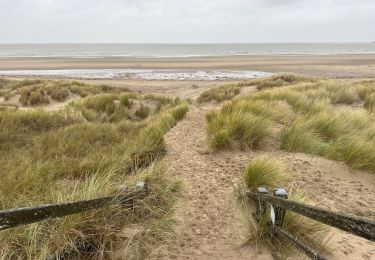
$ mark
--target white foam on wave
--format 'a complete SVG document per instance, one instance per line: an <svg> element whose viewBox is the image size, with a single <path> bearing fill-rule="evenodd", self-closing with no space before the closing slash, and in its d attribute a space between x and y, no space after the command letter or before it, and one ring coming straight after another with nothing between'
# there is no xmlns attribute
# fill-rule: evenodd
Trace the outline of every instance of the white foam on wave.
<svg viewBox="0 0 375 260"><path fill-rule="evenodd" d="M271 73L258 71L234 71L228 70L212 71L196 70L198 71L164 70L129 69L71 69L69 70L6 70L0 71L0 76L27 76L25 77L40 76L68 78L83 79L133 79L156 80L212 80L235 79L245 79L263 77L272 75Z"/></svg>

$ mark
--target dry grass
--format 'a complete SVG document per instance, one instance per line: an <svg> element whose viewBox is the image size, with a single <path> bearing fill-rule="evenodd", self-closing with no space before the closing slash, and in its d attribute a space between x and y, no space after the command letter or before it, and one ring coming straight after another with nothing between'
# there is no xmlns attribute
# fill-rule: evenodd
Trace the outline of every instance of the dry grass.
<svg viewBox="0 0 375 260"><path fill-rule="evenodd" d="M88 240L93 245L92 252L86 257L91 259L96 257L113 258L112 253L130 237L122 229L131 223L145 227L142 239L128 247L129 255L136 259L143 258L152 251L152 245L159 245L167 234L173 221L169 222L172 206L178 187L170 180L163 179L164 169L154 164L165 154L163 136L167 131L183 118L189 107L185 102L177 100L164 100L158 111L153 111L143 120L136 117L134 109L118 95L113 94L92 95L68 105L65 109L54 112L32 109L25 111L14 109L0 109L0 118L0 204L2 209L92 198L117 194L119 185L127 184L132 187L136 179L147 179L151 188L151 194L133 211L126 210L118 205L110 206L104 209L70 216L61 219L42 222L5 231L0 234L1 247L0 252L1 258L43 259L48 255L60 252L66 248L78 250L75 245L77 241ZM129 100L145 105L149 102L160 102L151 98L129 93Z"/></svg>

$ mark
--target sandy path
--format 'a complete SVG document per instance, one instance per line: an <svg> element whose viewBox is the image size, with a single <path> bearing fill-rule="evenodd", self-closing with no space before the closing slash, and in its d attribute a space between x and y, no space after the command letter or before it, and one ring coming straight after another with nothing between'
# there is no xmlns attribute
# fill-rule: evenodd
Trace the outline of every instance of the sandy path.
<svg viewBox="0 0 375 260"><path fill-rule="evenodd" d="M180 238L175 245L171 245L169 258L187 259L272 259L270 255L253 249L240 249L236 240L240 224L234 207L236 204L232 182L238 178L238 173L242 172L242 165L232 161L229 156L218 156L205 153L204 143L204 110L192 106L185 119L169 132L165 137L168 149L167 159L170 174L178 176L185 184L185 192L178 211L181 225L178 231Z"/></svg>
<svg viewBox="0 0 375 260"><path fill-rule="evenodd" d="M375 213L374 205L375 181L375 176L353 170L344 164L305 154L288 153L279 150L274 146L269 146L264 149L251 152L236 151L213 153L206 153L204 134L204 115L206 111L192 106L186 118L182 121L165 136L168 149L167 161L169 168L169 174L179 177L185 184L185 193L178 210L179 226L177 230L179 237L170 247L168 258L177 259L272 259L271 255L265 250L250 248L245 249L238 246L240 242L237 238L241 232L241 225L234 196L232 182L238 182L247 163L257 156L270 156L283 162L288 172L292 177L293 186L304 190L310 198L320 206L329 209L358 215L374 219ZM375 259L375 244L364 239L347 234L333 228L332 238L330 244L334 259Z"/></svg>

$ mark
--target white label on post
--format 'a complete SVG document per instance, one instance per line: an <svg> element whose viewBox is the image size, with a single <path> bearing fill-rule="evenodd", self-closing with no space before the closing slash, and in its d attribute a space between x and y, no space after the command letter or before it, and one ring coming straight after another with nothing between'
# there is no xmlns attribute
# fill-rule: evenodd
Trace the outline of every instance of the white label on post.
<svg viewBox="0 0 375 260"><path fill-rule="evenodd" d="M271 205L270 215L272 223L273 224L275 224L275 212L273 206Z"/></svg>

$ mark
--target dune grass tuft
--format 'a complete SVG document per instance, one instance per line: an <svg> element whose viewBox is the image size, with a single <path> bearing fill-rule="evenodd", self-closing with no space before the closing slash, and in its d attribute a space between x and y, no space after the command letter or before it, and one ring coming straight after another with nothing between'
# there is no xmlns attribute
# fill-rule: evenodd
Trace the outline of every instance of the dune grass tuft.
<svg viewBox="0 0 375 260"><path fill-rule="evenodd" d="M375 110L375 92L370 94L366 96L365 95L364 102L364 107L370 112L374 112Z"/></svg>
<svg viewBox="0 0 375 260"><path fill-rule="evenodd" d="M286 187L288 191L288 199L308 204L312 204L302 192L291 187L287 188L287 179L281 162L268 158L255 158L249 164L245 170L244 175L245 184L248 189L255 191L257 187L266 187L270 192L277 187ZM263 218L257 223L255 219L249 212L254 212L254 204L250 201L244 201L240 200L245 222L247 227L245 237L246 243L253 244L263 244L270 248L278 258L286 258L293 253L299 254L301 252L292 252L296 249L287 241L273 236L269 226L270 224L270 210L268 207ZM320 223L287 210L282 228L289 233L296 237L301 241L315 249L324 252L328 250L326 245L329 229Z"/></svg>
<svg viewBox="0 0 375 260"><path fill-rule="evenodd" d="M275 186L285 183L286 177L282 164L278 161L270 158L256 158L249 163L245 170L244 174L244 178L246 186L252 191L256 191L257 187L277 188Z"/></svg>
<svg viewBox="0 0 375 260"><path fill-rule="evenodd" d="M203 103L211 101L222 102L222 101L231 99L240 93L241 86L238 84L227 84L221 86L215 87L203 92L197 99L198 103Z"/></svg>
<svg viewBox="0 0 375 260"><path fill-rule="evenodd" d="M263 78L254 80L254 85L256 85L259 90L261 89L277 87L285 86L294 84L300 82L306 82L315 81L315 79L309 78L302 76L294 74L286 73L282 74L277 74L270 77Z"/></svg>
<svg viewBox="0 0 375 260"><path fill-rule="evenodd" d="M292 152L303 152L318 155L323 155L325 151L326 147L325 143L324 143L322 138L316 133L311 131L309 125L304 122L300 121L295 121L291 126L284 129L281 135L281 149Z"/></svg>
<svg viewBox="0 0 375 260"><path fill-rule="evenodd" d="M330 159L343 161L352 167L356 169L364 169L375 173L375 144L374 140L367 140L359 136L341 136L335 143L329 147L329 149L326 156Z"/></svg>
<svg viewBox="0 0 375 260"><path fill-rule="evenodd" d="M135 111L135 115L140 118L143 119L147 118L149 116L150 112L150 108L146 105L141 104L139 108Z"/></svg>
<svg viewBox="0 0 375 260"><path fill-rule="evenodd" d="M223 150L236 148L243 149L251 148L256 146L267 136L271 134L270 122L267 118L255 115L251 113L241 113L238 111L226 114L218 112L212 112L207 115L207 120L208 124L207 129L208 139L208 143L211 149L216 150Z"/></svg>

